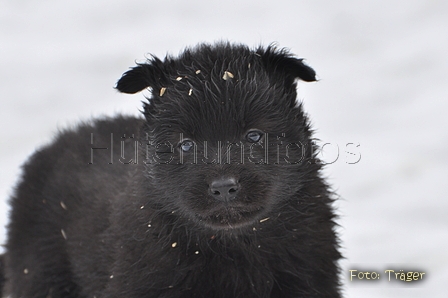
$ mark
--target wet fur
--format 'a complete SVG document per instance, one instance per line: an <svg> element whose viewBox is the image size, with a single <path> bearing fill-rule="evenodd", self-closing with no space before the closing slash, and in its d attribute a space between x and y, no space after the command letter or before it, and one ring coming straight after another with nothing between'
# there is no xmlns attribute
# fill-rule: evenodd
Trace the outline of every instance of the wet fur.
<svg viewBox="0 0 448 298"><path fill-rule="evenodd" d="M53 143L37 151L24 166L23 175L13 197L5 259L6 292L12 297L108 297L340 297L337 261L340 257L332 207L332 194L320 174L320 166L313 153L312 134L308 120L296 98L296 80L315 81L314 71L285 50L279 50L273 46L252 50L242 45L219 43L214 45L203 44L186 50L177 58L169 56L162 61L154 57L126 72L117 84L117 90L127 93L135 93L149 87L153 94L144 104L143 119L121 116L96 120L59 133ZM239 205L235 207L216 201L209 193L210 182L220 177L236 177L240 187L236 200ZM285 144L301 144L289 149L298 148L304 157L292 163L284 156ZM245 137L253 128L265 133L261 143L251 147ZM179 145L183 139L195 141L197 154L181 152ZM134 155L136 145L139 149L137 159ZM223 78L226 71L234 77ZM229 148L236 151L224 155ZM121 144L125 150L122 157Z"/></svg>

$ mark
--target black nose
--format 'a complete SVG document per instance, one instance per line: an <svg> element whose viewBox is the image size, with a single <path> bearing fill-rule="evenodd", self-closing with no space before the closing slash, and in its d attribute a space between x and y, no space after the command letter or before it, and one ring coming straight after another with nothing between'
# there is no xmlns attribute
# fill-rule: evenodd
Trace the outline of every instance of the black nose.
<svg viewBox="0 0 448 298"><path fill-rule="evenodd" d="M220 178L212 181L209 186L209 190L211 195L216 199L222 201L229 201L234 199L239 190L239 186L238 183L235 178Z"/></svg>

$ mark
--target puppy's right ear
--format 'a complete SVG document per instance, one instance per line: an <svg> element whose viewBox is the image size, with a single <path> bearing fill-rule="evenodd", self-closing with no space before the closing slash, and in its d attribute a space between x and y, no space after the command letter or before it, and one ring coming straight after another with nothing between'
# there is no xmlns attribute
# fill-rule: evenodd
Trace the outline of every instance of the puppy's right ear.
<svg viewBox="0 0 448 298"><path fill-rule="evenodd" d="M137 66L124 73L117 83L115 88L121 92L131 94L133 94L143 90L144 89L150 87L154 89L160 89L162 82L165 78L164 69L164 63L156 57L154 57L146 63L137 64Z"/></svg>
<svg viewBox="0 0 448 298"><path fill-rule="evenodd" d="M136 93L152 85L153 73L151 69L151 65L145 64L141 64L135 67L124 73L117 83L115 88L121 92L125 93L132 94Z"/></svg>

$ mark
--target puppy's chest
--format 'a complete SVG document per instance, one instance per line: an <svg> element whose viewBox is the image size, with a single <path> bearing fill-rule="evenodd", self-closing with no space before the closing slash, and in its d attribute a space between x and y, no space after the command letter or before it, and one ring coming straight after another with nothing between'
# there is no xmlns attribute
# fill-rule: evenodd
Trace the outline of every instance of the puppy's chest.
<svg viewBox="0 0 448 298"><path fill-rule="evenodd" d="M217 289L227 289L241 293L247 293L247 297L251 297L254 291L262 293L269 293L275 282L276 276L276 270L274 265L275 259L268 260L265 252L259 251L236 251L234 249L210 247L210 250L197 250L190 254L179 258L174 270L178 275L178 283L173 283L171 288L184 292L194 292L201 291L214 294L209 297L221 297L222 293L216 293ZM179 274L183 277L179 279Z"/></svg>
<svg viewBox="0 0 448 298"><path fill-rule="evenodd" d="M224 276L240 276L248 275L256 277L258 275L271 275L275 274L276 269L280 263L285 263L292 262L295 257L293 251L286 252L282 244L274 241L258 241L254 240L250 242L236 241L223 241L219 239L212 239L216 236L212 235L206 241L198 242L183 242L182 240L172 241L166 245L164 252L169 260L173 261L170 265L176 271L187 273L197 277L198 278L213 277L218 279Z"/></svg>

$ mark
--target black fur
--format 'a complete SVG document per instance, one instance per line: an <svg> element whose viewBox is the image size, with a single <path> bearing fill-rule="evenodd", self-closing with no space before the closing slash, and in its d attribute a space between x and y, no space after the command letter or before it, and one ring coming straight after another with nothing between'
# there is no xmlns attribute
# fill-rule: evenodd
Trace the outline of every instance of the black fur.
<svg viewBox="0 0 448 298"><path fill-rule="evenodd" d="M60 133L54 142L35 153L24 167L24 174L11 201L12 208L5 259L6 292L13 298L42 297L130 298L161 297L340 297L337 261L340 257L332 207L332 195L320 174L321 167L316 159L309 122L296 98L296 79L315 81L314 71L285 50L279 50L272 46L253 50L241 45L218 43L185 50L178 58L166 57L164 61L154 58L126 72L115 87L121 92L135 93L149 87L153 94L144 105L144 119L125 117L97 120Z"/></svg>

